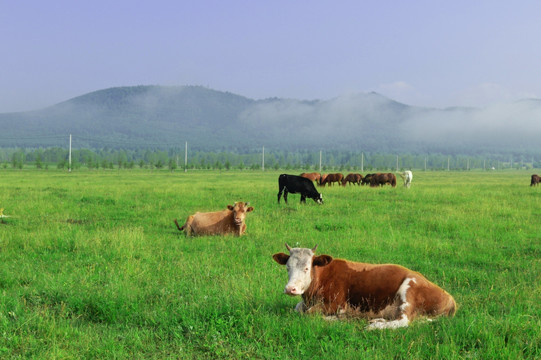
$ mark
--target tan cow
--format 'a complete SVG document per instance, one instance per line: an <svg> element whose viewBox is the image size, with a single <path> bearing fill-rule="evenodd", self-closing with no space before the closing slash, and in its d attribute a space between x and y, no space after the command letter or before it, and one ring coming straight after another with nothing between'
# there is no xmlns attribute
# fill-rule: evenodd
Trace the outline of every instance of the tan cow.
<svg viewBox="0 0 541 360"><path fill-rule="evenodd" d="M341 259L335 259L328 255L314 256L317 246L312 249L304 248L293 248L285 244L290 254L278 253L273 255L274 260L281 265L287 265L289 280L283 291L290 296L301 295L303 301L297 304L296 310L301 312L313 309L321 309L325 315L335 315L351 310L360 312L373 319L367 329L377 329L407 327L410 321L419 315L433 317L442 315L453 316L456 310L456 303L452 296L419 273L398 265L389 264L381 265L354 262Z"/></svg>
<svg viewBox="0 0 541 360"><path fill-rule="evenodd" d="M316 172L311 172L313 173L301 173L300 176L308 179L317 183L319 183L321 176L321 174Z"/></svg>
<svg viewBox="0 0 541 360"><path fill-rule="evenodd" d="M179 231L185 231L187 236L231 234L238 236L243 235L246 229L245 219L246 217L246 213L253 211L255 209L246 202L235 202L234 206L228 205L226 210L215 212L202 213L198 212L193 215L188 216L185 224L181 227L179 225L176 218L174 221Z"/></svg>

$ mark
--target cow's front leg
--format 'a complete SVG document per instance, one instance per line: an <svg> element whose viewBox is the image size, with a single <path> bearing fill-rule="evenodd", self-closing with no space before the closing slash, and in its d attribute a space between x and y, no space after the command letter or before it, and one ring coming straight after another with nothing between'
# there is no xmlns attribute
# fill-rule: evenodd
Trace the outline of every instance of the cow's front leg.
<svg viewBox="0 0 541 360"><path fill-rule="evenodd" d="M286 204L288 203L287 198L288 195L288 191L286 190L284 190L284 200Z"/></svg>
<svg viewBox="0 0 541 360"><path fill-rule="evenodd" d="M306 312L308 308L305 304L304 301L300 301L295 307L295 311L301 313L302 313Z"/></svg>
<svg viewBox="0 0 541 360"><path fill-rule="evenodd" d="M306 196L303 194L301 194L301 197L300 202L302 203L306 203Z"/></svg>

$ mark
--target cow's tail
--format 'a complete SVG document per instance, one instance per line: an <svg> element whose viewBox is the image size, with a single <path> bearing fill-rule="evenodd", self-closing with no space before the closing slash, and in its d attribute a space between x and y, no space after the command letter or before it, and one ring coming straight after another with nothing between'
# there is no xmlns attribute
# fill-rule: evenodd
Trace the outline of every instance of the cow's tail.
<svg viewBox="0 0 541 360"><path fill-rule="evenodd" d="M177 219L174 219L174 223L175 223L177 228L178 228L179 231L183 231L185 226L184 224L181 228L181 225L180 227L177 221Z"/></svg>

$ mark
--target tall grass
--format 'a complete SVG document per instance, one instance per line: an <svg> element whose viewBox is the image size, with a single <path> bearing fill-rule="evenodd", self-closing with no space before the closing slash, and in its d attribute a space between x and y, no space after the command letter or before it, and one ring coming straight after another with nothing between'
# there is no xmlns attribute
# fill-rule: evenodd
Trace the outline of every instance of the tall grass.
<svg viewBox="0 0 541 360"><path fill-rule="evenodd" d="M320 206L310 200L303 206L298 195L290 195L288 205L276 201L278 172L241 172L98 171L66 173L56 171L6 170L0 171L0 206L9 217L0 226L0 358L78 358L287 359L293 358L456 359L532 359L541 357L541 188L529 188L529 172L415 172L412 188L323 187L324 205ZM318 243L318 252L349 260L378 263L398 263L420 272L452 294L460 306L455 317L428 323L419 321L404 329L366 332L364 320L328 321L317 315L299 315L292 310L299 299L283 295L287 273L270 258L273 253L285 251L284 242L297 246L312 247ZM214 211L240 200L250 202L256 209L247 216L247 233L244 237L222 236L187 238L175 228L172 219L182 221L194 211Z"/></svg>

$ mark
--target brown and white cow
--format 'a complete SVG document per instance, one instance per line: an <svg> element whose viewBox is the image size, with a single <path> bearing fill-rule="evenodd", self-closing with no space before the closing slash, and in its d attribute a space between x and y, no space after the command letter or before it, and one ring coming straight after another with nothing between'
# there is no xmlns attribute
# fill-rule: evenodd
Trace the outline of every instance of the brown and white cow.
<svg viewBox="0 0 541 360"><path fill-rule="evenodd" d="M453 316L456 310L456 303L452 296L419 273L398 265L389 264L379 265L336 259L328 255L315 256L317 245L313 249L303 248L293 248L285 244L290 254L278 253L273 255L274 260L279 264L287 266L289 280L283 291L290 296L301 295L303 300L295 308L298 312L310 311L310 309L321 309L325 315L335 315L351 310L363 313L372 319L368 329L379 329L405 327L417 316L435 317L440 315Z"/></svg>
<svg viewBox="0 0 541 360"><path fill-rule="evenodd" d="M215 212L208 212L204 213L198 212L188 217L184 225L180 227L176 218L174 221L178 229L185 232L187 236L230 234L233 234L239 236L245 233L246 227L245 221L246 213L253 211L255 209L246 202L235 202L233 206L228 205L226 210Z"/></svg>

